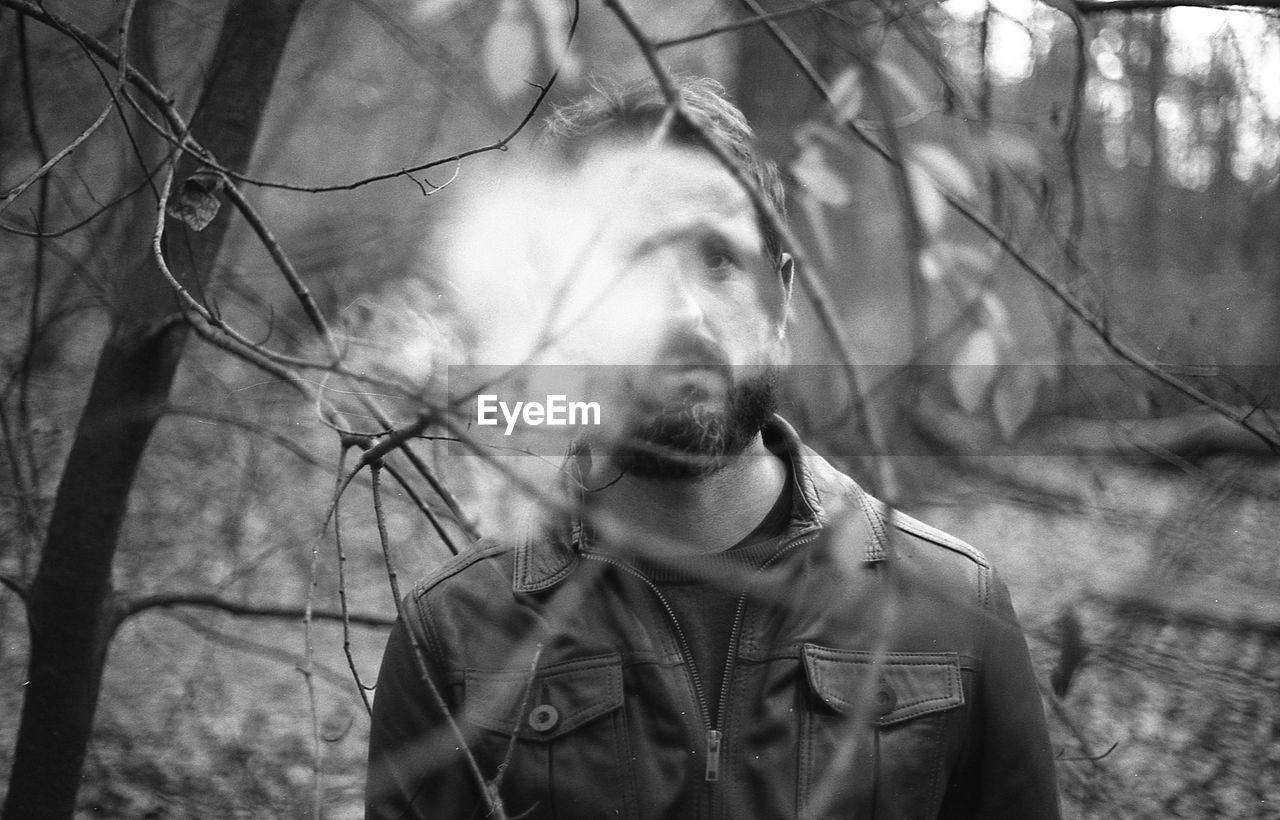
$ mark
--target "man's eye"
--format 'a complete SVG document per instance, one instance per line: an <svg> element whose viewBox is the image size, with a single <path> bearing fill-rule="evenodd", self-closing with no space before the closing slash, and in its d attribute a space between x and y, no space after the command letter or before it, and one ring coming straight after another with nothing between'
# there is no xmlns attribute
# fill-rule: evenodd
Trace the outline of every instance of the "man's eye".
<svg viewBox="0 0 1280 820"><path fill-rule="evenodd" d="M737 267L737 260L732 254L722 251L706 251L704 255L704 267L715 276L726 277L732 273Z"/></svg>

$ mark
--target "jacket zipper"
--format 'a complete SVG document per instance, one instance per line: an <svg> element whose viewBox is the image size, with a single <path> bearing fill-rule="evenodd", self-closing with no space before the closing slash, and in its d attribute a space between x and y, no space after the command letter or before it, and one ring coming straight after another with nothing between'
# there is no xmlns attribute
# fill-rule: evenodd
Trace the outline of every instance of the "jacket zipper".
<svg viewBox="0 0 1280 820"><path fill-rule="evenodd" d="M720 777L723 732L719 727L724 725L727 713L730 677L734 668L749 588L755 577L786 553L817 538L817 532L798 538L779 549L753 572L738 599L720 691L719 707L713 724L703 683L697 669L684 632L672 607L656 585L640 571L614 558L596 553L582 553L583 557L613 565L640 579L657 597L674 629L680 651L691 680L705 732L706 763L704 777L706 782L717 782Z"/></svg>

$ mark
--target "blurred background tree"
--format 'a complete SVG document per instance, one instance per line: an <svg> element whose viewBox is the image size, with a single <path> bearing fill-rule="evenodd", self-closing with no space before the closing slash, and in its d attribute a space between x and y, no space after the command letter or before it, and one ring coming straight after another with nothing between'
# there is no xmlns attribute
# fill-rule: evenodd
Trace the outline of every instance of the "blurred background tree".
<svg viewBox="0 0 1280 820"><path fill-rule="evenodd" d="M416 578L491 524L516 498L502 464L455 457L422 435L448 433L439 381L446 363L467 360L487 328L466 316L441 258L458 199L519 167L539 117L592 82L634 79L661 67L719 78L729 87L793 182L792 217L805 244L807 300L797 316L791 418L890 500L931 515L992 552L1012 582L1044 675L1070 810L1081 816L1164 816L1181 812L1263 817L1280 797L1277 712L1274 510L1280 246L1280 27L1273 2L1231 7L1124 0L1038 3L657 2L575 6L560 0L397 0L83 4L0 0L0 334L4 483L0 564L0 769L9 773L4 817L360 814L366 696L401 578ZM1167 669L1191 662L1230 696L1228 714ZM333 474L358 484L338 510ZM1116 788L1121 773L1157 780L1150 788ZM831 378L843 361L856 378Z"/></svg>

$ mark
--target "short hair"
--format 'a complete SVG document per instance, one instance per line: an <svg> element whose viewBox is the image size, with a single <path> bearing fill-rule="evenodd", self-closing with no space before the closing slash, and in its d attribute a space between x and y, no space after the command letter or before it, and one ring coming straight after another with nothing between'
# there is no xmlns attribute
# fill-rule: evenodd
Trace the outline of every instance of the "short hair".
<svg viewBox="0 0 1280 820"><path fill-rule="evenodd" d="M648 136L659 126L668 109L668 102L659 84L651 78L627 84L611 86L597 85L590 94L573 103L557 108L544 123L542 141L558 149L566 161L578 161L597 143L610 138ZM748 178L774 209L780 219L786 220L785 193L777 164L757 151L754 145L754 134L743 113L727 99L724 86L710 78L676 77L674 82L690 122L679 117L672 121L668 138L674 144L705 148L703 133L728 149ZM781 263L783 250L779 233L762 213L757 218L767 251L775 264Z"/></svg>

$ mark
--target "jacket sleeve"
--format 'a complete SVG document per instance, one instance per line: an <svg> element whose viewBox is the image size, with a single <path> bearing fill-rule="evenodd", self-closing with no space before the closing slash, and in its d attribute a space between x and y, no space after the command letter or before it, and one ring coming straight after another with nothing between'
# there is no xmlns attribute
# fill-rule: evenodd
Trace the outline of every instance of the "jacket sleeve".
<svg viewBox="0 0 1280 820"><path fill-rule="evenodd" d="M422 676L422 667L413 655L417 650L408 630L412 629L426 666L442 696L448 698L449 689L437 670L430 669L429 645L421 624L408 625L399 619L393 628L385 650L374 695L366 788L366 819L375 820L386 818L465 818L477 816L480 794L464 758L463 745L455 736ZM404 612L409 616L417 611L411 599L406 601Z"/></svg>
<svg viewBox="0 0 1280 820"><path fill-rule="evenodd" d="M993 572L991 586L992 604L986 624L986 638L975 704L977 758L971 782L977 793L972 794L973 817L1026 818L1030 820L1053 820L1060 816L1053 752L1048 733L1042 701L1022 629L1017 621L1007 588Z"/></svg>

